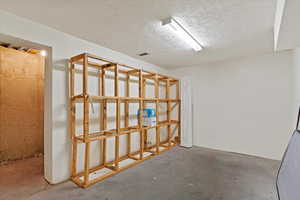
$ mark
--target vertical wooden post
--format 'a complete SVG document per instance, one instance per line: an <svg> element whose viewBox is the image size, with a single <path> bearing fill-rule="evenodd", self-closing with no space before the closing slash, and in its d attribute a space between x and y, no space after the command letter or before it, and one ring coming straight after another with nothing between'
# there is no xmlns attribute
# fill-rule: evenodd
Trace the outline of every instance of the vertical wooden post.
<svg viewBox="0 0 300 200"><path fill-rule="evenodd" d="M89 179L89 171L90 155L90 142L86 142L85 145L85 158L84 173L84 185L88 185Z"/></svg>
<svg viewBox="0 0 300 200"><path fill-rule="evenodd" d="M83 63L83 94L84 100L83 104L84 108L83 124L84 128L84 140L86 143L85 144L85 152L84 179L84 185L87 185L89 181L89 173L90 149L90 141L86 142L88 139L89 131L89 111L88 92L88 59L87 54L84 54Z"/></svg>
<svg viewBox="0 0 300 200"><path fill-rule="evenodd" d="M180 88L180 82L181 81L177 80L176 85L176 97L178 105L178 114L177 112L178 116L178 141L180 145L181 142L181 104L180 97L181 99Z"/></svg>
<svg viewBox="0 0 300 200"><path fill-rule="evenodd" d="M102 88L101 90L102 85L101 82L102 82L101 78L102 76L102 72L100 67L98 70L98 94L99 96L103 96L102 93ZM102 112L103 114L103 108L102 106L103 102L101 102L101 107L99 104L99 130L103 130L103 117ZM100 153L99 157L100 163L103 162L103 140L101 140L99 141L100 149Z"/></svg>
<svg viewBox="0 0 300 200"><path fill-rule="evenodd" d="M156 106L156 151L157 155L160 151L159 148L160 150L160 135L159 118L159 82L158 77L159 76L155 75L155 90Z"/></svg>
<svg viewBox="0 0 300 200"><path fill-rule="evenodd" d="M127 99L125 102L125 128L128 128L129 126L129 104L128 106L129 101ZM130 91L130 83L129 85L130 79L130 75L128 74L126 74L126 81L125 92L125 96L128 97L129 97Z"/></svg>
<svg viewBox="0 0 300 200"><path fill-rule="evenodd" d="M76 123L75 124L76 118L76 106L72 98L74 96L75 92L75 66L72 62L71 64L70 73L70 119L71 121L70 126L72 145L72 155L71 172L71 176L74 177L76 176L77 170L77 142L75 133L75 129Z"/></svg>
<svg viewBox="0 0 300 200"><path fill-rule="evenodd" d="M170 115L171 109L170 94L170 81L168 78L166 81L166 90L167 106L167 119L168 123L167 128L168 146L170 149L171 145L171 123L170 125L171 121L171 117Z"/></svg>
<svg viewBox="0 0 300 200"><path fill-rule="evenodd" d="M125 128L128 128L129 126L129 102L127 99L125 102ZM125 92L125 96L128 97L130 96L130 76L127 72L126 77L126 81ZM130 156L131 150L131 135L130 131L127 135L127 156Z"/></svg>
<svg viewBox="0 0 300 200"><path fill-rule="evenodd" d="M117 136L115 138L115 169L118 170L119 168L119 155L120 137L120 103L120 99L118 98L116 104L116 124ZM114 79L115 87L115 97L120 97L119 96L119 75L118 66L116 63L115 68L115 72L114 76L115 80Z"/></svg>
<svg viewBox="0 0 300 200"><path fill-rule="evenodd" d="M87 59L88 59L86 54L84 54L84 56L83 61L84 59L83 66L83 96L84 98L83 103L84 108L83 125L84 137L85 141L88 137L89 131L89 111L88 94L88 63Z"/></svg>
<svg viewBox="0 0 300 200"><path fill-rule="evenodd" d="M107 128L107 101L104 99L103 98L102 105L102 130L106 130ZM107 141L108 140L104 139L102 141L102 162L104 166L106 165L107 157ZM105 70L106 69L102 68L101 73L101 88L102 96L105 96Z"/></svg>
<svg viewBox="0 0 300 200"><path fill-rule="evenodd" d="M76 138L74 137L72 141L73 142L72 145L72 166L71 177L75 177L77 174L77 150L78 142Z"/></svg>
<svg viewBox="0 0 300 200"><path fill-rule="evenodd" d="M139 98L140 96L139 105L139 120L140 136L140 159L143 159L144 145L144 139L143 122L143 97L144 99L143 92L143 79L142 70L140 70L139 73Z"/></svg>
<svg viewBox="0 0 300 200"><path fill-rule="evenodd" d="M144 149L147 149L148 133L148 131L146 128L144 131L144 139L143 137L144 143ZM145 89L146 85L146 80L144 77L143 79L142 83L143 81L142 88L142 93L143 97L141 98L146 98L146 87ZM143 109L146 109L146 101L143 101Z"/></svg>
<svg viewBox="0 0 300 200"><path fill-rule="evenodd" d="M101 73L101 68L98 68L98 95L101 96L102 96L101 83L101 77L102 75L101 76L102 71ZM102 116L103 118L102 113L102 106L99 106L99 130L102 130L103 126L102 121L103 123ZM99 143L100 148L100 152L99 159L101 163L103 158L103 157L102 153L103 155L102 147L103 149L103 140L100 140Z"/></svg>
<svg viewBox="0 0 300 200"><path fill-rule="evenodd" d="M118 66L116 63L115 67L114 76L114 93L115 97L118 97L119 95L119 73Z"/></svg>

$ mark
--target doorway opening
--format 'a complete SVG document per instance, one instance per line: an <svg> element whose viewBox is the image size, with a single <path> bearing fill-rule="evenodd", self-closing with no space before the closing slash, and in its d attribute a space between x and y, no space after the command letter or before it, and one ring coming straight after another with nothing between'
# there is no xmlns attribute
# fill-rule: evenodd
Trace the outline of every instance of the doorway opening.
<svg viewBox="0 0 300 200"><path fill-rule="evenodd" d="M6 199L16 198L22 196L29 195L44 189L48 184L44 178L44 96L45 74L45 52L40 49L36 49L4 42L0 42L0 177L0 185L5 185L5 191L0 191L0 197Z"/></svg>

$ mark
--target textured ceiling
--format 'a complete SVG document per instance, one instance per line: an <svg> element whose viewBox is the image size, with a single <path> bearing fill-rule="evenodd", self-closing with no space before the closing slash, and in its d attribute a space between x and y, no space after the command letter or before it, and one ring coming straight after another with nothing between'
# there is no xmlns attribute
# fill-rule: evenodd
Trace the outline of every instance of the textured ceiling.
<svg viewBox="0 0 300 200"><path fill-rule="evenodd" d="M273 50L273 35L272 29L274 22L276 0L91 0L87 1L79 0L66 1L58 0L28 0L24 1L14 0L0 0L1 9L31 20L95 43L163 67L184 67L197 65L201 63L213 62L253 54L265 53ZM188 28L201 42L205 49L200 52L195 52L191 49L167 28L161 26L160 20L165 19L171 15ZM146 51L151 54L142 58L136 55Z"/></svg>

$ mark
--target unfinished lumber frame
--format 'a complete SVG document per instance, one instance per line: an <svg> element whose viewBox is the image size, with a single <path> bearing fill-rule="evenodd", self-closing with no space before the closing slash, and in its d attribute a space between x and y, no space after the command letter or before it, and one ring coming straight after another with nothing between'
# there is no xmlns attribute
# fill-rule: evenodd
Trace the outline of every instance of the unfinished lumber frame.
<svg viewBox="0 0 300 200"><path fill-rule="evenodd" d="M126 65L110 61L87 53L84 53L70 58L70 132L72 144L71 175L71 180L79 186L84 188L96 183L154 156L175 146L180 143L180 97L179 80L168 76L139 69ZM155 126L144 126L142 113L139 113L136 126L130 126L130 118L129 103L137 103L140 111L147 107L148 102L155 105L157 122ZM99 121L99 131L93 132L90 131L90 105L93 112L93 103L99 103ZM108 104L115 103L115 128L108 128ZM99 147L99 163L96 165L91 163L91 144L98 141ZM90 95L89 76L96 74L98 81L98 88L97 95ZM82 131L77 131L76 104L83 104L83 112L79 113L82 118ZM137 78L138 88L138 96L130 96L130 85L133 77ZM133 133L139 133L139 151L133 151L131 147ZM114 137L114 158L109 160L108 155L109 152L107 140ZM126 154L120 157L120 137L126 134ZM105 81L109 78L113 79L114 87L110 88L115 92L112 96L108 96L105 92L108 86ZM155 130L155 144L147 145L148 132L151 128ZM82 84L79 93L76 93L76 86L75 75L78 72L81 76ZM146 97L146 86L150 84L154 85L154 97ZM160 106L161 102L167 105L166 114L166 120L160 120L161 111ZM161 127L167 127L167 140L161 140ZM125 81L125 95L120 95L120 80ZM124 127L121 127L121 103L124 103ZM177 119L172 120L171 113L174 108L178 106ZM78 168L79 156L83 157L83 164L82 169ZM160 87L164 87L165 91L165 97L160 97ZM175 85L175 97L171 98L171 87ZM83 145L82 152L80 152L79 145ZM98 70L93 72L89 71L90 68ZM172 125L176 127L172 130Z"/></svg>

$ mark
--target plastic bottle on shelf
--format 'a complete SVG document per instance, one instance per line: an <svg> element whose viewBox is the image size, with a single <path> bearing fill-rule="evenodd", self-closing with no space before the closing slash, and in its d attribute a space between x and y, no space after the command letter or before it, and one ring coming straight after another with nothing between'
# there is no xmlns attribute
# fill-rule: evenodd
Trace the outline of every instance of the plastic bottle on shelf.
<svg viewBox="0 0 300 200"><path fill-rule="evenodd" d="M145 108L147 109L143 109L142 113L143 119L143 126L156 126L156 113L155 109L149 108ZM139 118L139 113L141 113L141 110L138 110L138 116Z"/></svg>

